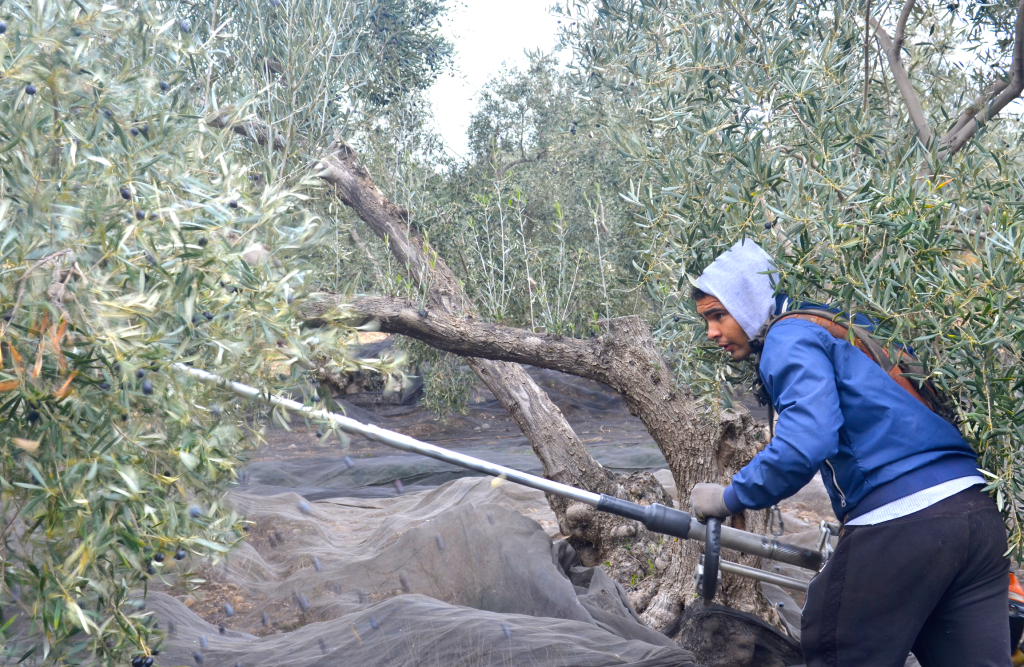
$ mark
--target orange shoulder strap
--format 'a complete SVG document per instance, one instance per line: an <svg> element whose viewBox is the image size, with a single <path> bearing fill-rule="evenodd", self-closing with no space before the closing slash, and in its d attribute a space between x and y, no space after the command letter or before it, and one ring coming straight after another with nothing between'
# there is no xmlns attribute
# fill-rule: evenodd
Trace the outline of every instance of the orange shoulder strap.
<svg viewBox="0 0 1024 667"><path fill-rule="evenodd" d="M905 353L902 349L898 351L896 364L891 361L886 350L870 339L870 335L854 326L853 345L886 371L889 376L916 399L934 412L936 408L922 395L912 381L904 375L900 363ZM849 341L849 327L830 317L809 312L796 311L790 314L783 314L777 318L776 322L785 319L798 319L814 323L824 328L835 338Z"/></svg>

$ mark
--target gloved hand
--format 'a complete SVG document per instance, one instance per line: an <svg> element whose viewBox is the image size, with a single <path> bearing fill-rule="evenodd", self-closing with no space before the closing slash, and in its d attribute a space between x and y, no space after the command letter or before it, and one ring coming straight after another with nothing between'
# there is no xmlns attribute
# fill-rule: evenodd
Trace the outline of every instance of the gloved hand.
<svg viewBox="0 0 1024 667"><path fill-rule="evenodd" d="M704 483L695 484L691 492L690 501L692 513L700 520L704 520L708 517L726 518L732 514L727 507L724 500L724 487L718 484Z"/></svg>

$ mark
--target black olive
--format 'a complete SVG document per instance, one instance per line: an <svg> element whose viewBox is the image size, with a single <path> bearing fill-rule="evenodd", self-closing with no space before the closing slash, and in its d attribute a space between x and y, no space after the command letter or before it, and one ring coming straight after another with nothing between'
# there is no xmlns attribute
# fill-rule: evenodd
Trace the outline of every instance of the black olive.
<svg viewBox="0 0 1024 667"><path fill-rule="evenodd" d="M152 395L154 390L152 383L148 378L142 382L141 389L145 395Z"/></svg>
<svg viewBox="0 0 1024 667"><path fill-rule="evenodd" d="M153 560L159 563L163 562L165 558L165 556L162 552L158 552L153 555Z"/></svg>
<svg viewBox="0 0 1024 667"><path fill-rule="evenodd" d="M152 667L153 662L154 662L152 657L147 657L143 660L142 665L142 667Z"/></svg>
<svg viewBox="0 0 1024 667"><path fill-rule="evenodd" d="M75 37L79 37L83 34L82 30L76 27L72 29L72 33Z"/></svg>
<svg viewBox="0 0 1024 667"><path fill-rule="evenodd" d="M40 414L38 410L32 409L27 414L27 418L30 423L34 423L40 420Z"/></svg>
<svg viewBox="0 0 1024 667"><path fill-rule="evenodd" d="M130 189L126 187L121 187L120 193L123 199L127 200L131 200L132 196Z"/></svg>
<svg viewBox="0 0 1024 667"><path fill-rule="evenodd" d="M174 559L179 561L185 559L186 555L187 555L185 551L186 550L180 549L175 553Z"/></svg>
<svg viewBox="0 0 1024 667"><path fill-rule="evenodd" d="M0 21L0 35L4 34L6 32L7 28L6 23L2 21Z"/></svg>
<svg viewBox="0 0 1024 667"><path fill-rule="evenodd" d="M207 320L211 320L214 319L214 315L209 311L205 311L204 310L203 315Z"/></svg>
<svg viewBox="0 0 1024 667"><path fill-rule="evenodd" d="M322 438L323 436L323 432L322 430L318 430L316 434L317 439L318 438Z"/></svg>
<svg viewBox="0 0 1024 667"><path fill-rule="evenodd" d="M131 661L132 667L142 667L143 660L143 656L135 656L137 657L133 657Z"/></svg>
<svg viewBox="0 0 1024 667"><path fill-rule="evenodd" d="M239 205L238 204L237 200L230 200L228 204L230 208L235 209L237 209Z"/></svg>
<svg viewBox="0 0 1024 667"><path fill-rule="evenodd" d="M200 237L197 242L200 247L204 247L208 244L208 239L205 237Z"/></svg>
<svg viewBox="0 0 1024 667"><path fill-rule="evenodd" d="M28 84L25 89L25 93L29 95L35 95L36 91L36 89L34 85L30 84Z"/></svg>
<svg viewBox="0 0 1024 667"><path fill-rule="evenodd" d="M157 572L152 564L147 567L147 573L151 575L155 574Z"/></svg>
<svg viewBox="0 0 1024 667"><path fill-rule="evenodd" d="M137 220L142 221L145 217L145 213L140 210L135 211L135 216Z"/></svg>
<svg viewBox="0 0 1024 667"><path fill-rule="evenodd" d="M104 391L106 391L110 389L110 384L104 381L99 384L99 388Z"/></svg>
<svg viewBox="0 0 1024 667"><path fill-rule="evenodd" d="M146 370L144 369L138 369L136 372L136 378L138 379L142 379L144 378L146 374Z"/></svg>
<svg viewBox="0 0 1024 667"><path fill-rule="evenodd" d="M133 127L133 128L130 129L130 133L134 136L138 136L139 132L138 128Z"/></svg>
<svg viewBox="0 0 1024 667"><path fill-rule="evenodd" d="M161 91L167 91L169 88L169 84L165 81L160 81L159 86Z"/></svg>
<svg viewBox="0 0 1024 667"><path fill-rule="evenodd" d="M190 32L192 26L190 19L182 19L178 22L178 26L181 31L182 32L186 33Z"/></svg>

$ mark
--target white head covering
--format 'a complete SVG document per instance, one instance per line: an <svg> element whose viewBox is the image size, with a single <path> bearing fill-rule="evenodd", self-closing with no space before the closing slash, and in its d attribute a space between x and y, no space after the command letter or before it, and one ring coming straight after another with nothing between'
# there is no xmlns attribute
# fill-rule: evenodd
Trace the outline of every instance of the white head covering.
<svg viewBox="0 0 1024 667"><path fill-rule="evenodd" d="M772 259L763 249L750 239L745 239L738 242L706 268L696 282L696 286L704 292L717 298L740 325L749 338L754 338L769 316L774 314L775 304L774 295L775 265Z"/></svg>

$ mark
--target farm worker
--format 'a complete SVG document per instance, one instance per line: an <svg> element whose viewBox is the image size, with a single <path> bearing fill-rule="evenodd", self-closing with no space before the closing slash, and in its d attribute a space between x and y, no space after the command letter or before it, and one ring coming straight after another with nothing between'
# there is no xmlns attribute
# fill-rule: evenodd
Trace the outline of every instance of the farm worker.
<svg viewBox="0 0 1024 667"><path fill-rule="evenodd" d="M801 642L807 667L902 667L911 651L924 667L1009 667L1007 530L993 499L984 492L975 454L957 428L917 400L867 354L818 323L792 317L773 321L762 343L757 336L769 319L789 309L788 298L775 294L772 259L754 242L744 239L716 259L698 278L692 296L708 327L708 336L735 361L749 357L761 343L757 372L777 417L772 441L732 478L730 485L696 484L690 502L697 517L725 517L768 507L800 490L820 471L837 517L844 523L835 553L810 585L803 613Z"/></svg>

